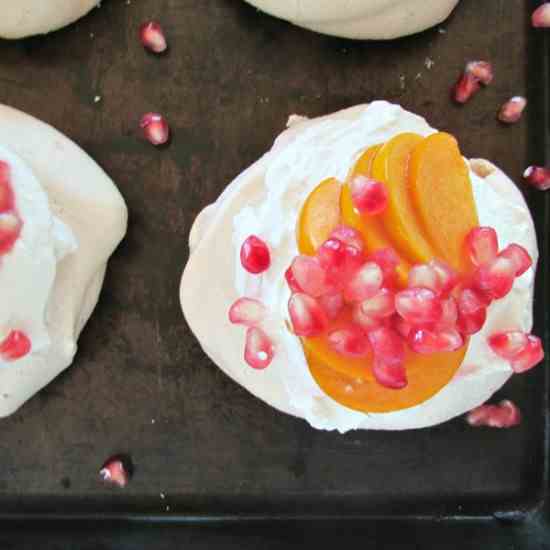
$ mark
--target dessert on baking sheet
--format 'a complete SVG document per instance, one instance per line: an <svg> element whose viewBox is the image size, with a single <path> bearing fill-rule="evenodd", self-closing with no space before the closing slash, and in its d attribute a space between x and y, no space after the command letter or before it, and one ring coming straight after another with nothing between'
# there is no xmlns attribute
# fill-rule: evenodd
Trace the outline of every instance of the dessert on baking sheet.
<svg viewBox="0 0 550 550"><path fill-rule="evenodd" d="M181 281L181 302L186 320L207 354L220 368L249 391L278 410L306 419L315 428L345 432L352 429L402 430L436 425L485 403L513 374L529 370L544 358L540 340L531 334L534 279L538 252L533 220L519 190L503 172L486 160L465 160L453 135L432 129L423 118L382 100L311 120L294 116L271 150L232 182L215 203L202 210L190 233L190 256Z"/></svg>
<svg viewBox="0 0 550 550"><path fill-rule="evenodd" d="M69 139L50 126L28 115L9 107L0 105L0 288L2 292L2 307L0 311L0 416L4 417L12 413L71 364L76 353L78 337L95 307L102 287L107 261L125 234L127 225L127 211L125 203L113 182L91 158Z"/></svg>

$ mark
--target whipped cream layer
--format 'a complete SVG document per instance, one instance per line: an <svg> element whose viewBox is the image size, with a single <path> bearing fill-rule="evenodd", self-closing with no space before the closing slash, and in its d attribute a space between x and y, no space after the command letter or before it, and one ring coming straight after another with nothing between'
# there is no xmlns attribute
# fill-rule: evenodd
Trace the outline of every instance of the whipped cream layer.
<svg viewBox="0 0 550 550"><path fill-rule="evenodd" d="M350 169L363 151L372 145L382 143L403 132L414 132L426 137L435 131L424 119L386 102L372 102L314 120L295 118L291 127L276 140L272 150L229 185L217 201L198 216L190 235L191 254L182 279L181 300L186 319L205 351L220 368L255 395L281 411L304 418L315 428L345 432L352 429L379 429L394 430L419 428L437 424L464 413L486 401L513 374L509 364L492 353L486 341L488 335L506 329L531 330L534 274L533 268L516 280L512 293L490 306L486 324L481 332L471 338L465 360L451 382L432 398L414 407L396 412L367 414L346 408L323 393L310 374L300 341L287 328L288 317L287 304L290 294L284 278L284 272L298 253L295 228L302 205L311 191L325 178L334 177L344 181ZM515 241L525 247L536 262L538 255L535 231L529 211L515 184L493 165L485 163L487 174L484 178L470 171L480 224L494 227L498 232L501 248ZM275 358L265 371L254 371L244 361L245 329L229 324L227 312L233 302L242 295L257 298L267 305L271 313L266 329L275 344ZM238 258L242 241L251 234L256 234L266 241L272 249L272 266L261 276L253 276L244 271ZM210 289L208 293L199 292L201 287Z"/></svg>

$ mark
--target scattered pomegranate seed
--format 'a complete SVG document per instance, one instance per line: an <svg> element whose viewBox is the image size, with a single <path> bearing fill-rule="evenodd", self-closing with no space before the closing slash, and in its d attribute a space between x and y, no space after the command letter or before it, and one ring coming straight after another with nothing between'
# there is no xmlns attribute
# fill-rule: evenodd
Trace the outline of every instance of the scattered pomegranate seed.
<svg viewBox="0 0 550 550"><path fill-rule="evenodd" d="M375 215L382 213L386 209L388 202L388 193L384 184L375 180L359 175L352 180L350 186L353 204L360 214Z"/></svg>
<svg viewBox="0 0 550 550"><path fill-rule="evenodd" d="M443 295L448 295L459 282L459 276L449 265L439 260L433 259L428 265L437 273L439 280L439 292Z"/></svg>
<svg viewBox="0 0 550 550"><path fill-rule="evenodd" d="M394 286L395 281L396 269L400 262L400 258L395 250L391 248L383 248L385 249L380 249L372 253L367 259L367 260L378 264L382 270L384 277L384 286Z"/></svg>
<svg viewBox="0 0 550 550"><path fill-rule="evenodd" d="M463 72L460 76L458 81L452 89L452 96L455 102L462 104L466 103L480 90L480 81L475 76L468 72Z"/></svg>
<svg viewBox="0 0 550 550"><path fill-rule="evenodd" d="M448 352L452 352L457 350L464 346L464 338L457 330L451 329L435 332L425 329L413 329L408 336L408 341L412 350L420 354L430 354Z"/></svg>
<svg viewBox="0 0 550 550"><path fill-rule="evenodd" d="M160 24L156 21L152 21L141 24L139 31L139 34L142 45L147 49L154 53L162 53L166 51L168 47L164 32Z"/></svg>
<svg viewBox="0 0 550 550"><path fill-rule="evenodd" d="M4 340L0 344L0 358L7 362L15 361L24 357L31 351L32 345L30 339L24 332L17 330L12 330Z"/></svg>
<svg viewBox="0 0 550 550"><path fill-rule="evenodd" d="M313 297L318 297L329 293L334 290L329 283L327 279L327 275L325 271L321 266L317 258L306 256L297 256L293 261L291 268L294 279L303 292Z"/></svg>
<svg viewBox="0 0 550 550"><path fill-rule="evenodd" d="M515 276L518 277L522 275L533 265L533 261L528 251L523 247L517 244L511 244L502 251L499 255L512 261L515 267Z"/></svg>
<svg viewBox="0 0 550 550"><path fill-rule="evenodd" d="M165 144L170 140L170 129L168 123L164 117L164 116L158 113L149 112L142 116L140 122L140 126L143 132L144 137L153 145L157 146Z"/></svg>
<svg viewBox="0 0 550 550"><path fill-rule="evenodd" d="M390 389L402 389L407 386L408 382L405 367L403 363L390 364L384 363L384 361L376 357L373 366L373 374L378 383L383 386Z"/></svg>
<svg viewBox="0 0 550 550"><path fill-rule="evenodd" d="M486 61L472 61L467 63L465 71L466 72L474 76L481 83L486 86L492 82L494 78L494 72L492 64Z"/></svg>
<svg viewBox="0 0 550 550"><path fill-rule="evenodd" d="M388 366L403 365L405 357L405 348L403 340L397 332L391 328L385 326L381 326L369 332L368 337L376 358Z"/></svg>
<svg viewBox="0 0 550 550"><path fill-rule="evenodd" d="M244 297L237 300L231 307L229 311L229 319L232 324L241 324L249 327L257 325L263 320L266 314L266 307L258 300Z"/></svg>
<svg viewBox="0 0 550 550"><path fill-rule="evenodd" d="M344 306L344 301L343 297L341 293L334 294L329 294L322 296L318 298L318 302L325 312L329 320L333 320L337 318L343 310Z"/></svg>
<svg viewBox="0 0 550 550"><path fill-rule="evenodd" d="M496 355L508 360L512 360L527 347L529 342L528 335L520 331L504 331L506 332L495 333L488 338L489 345Z"/></svg>
<svg viewBox="0 0 550 550"><path fill-rule="evenodd" d="M544 2L533 12L532 17L532 26L536 28L550 28L550 2Z"/></svg>
<svg viewBox="0 0 550 550"><path fill-rule="evenodd" d="M338 239L332 238L321 245L317 252L317 258L321 266L325 271L327 279L330 284L339 287L343 287L361 266L364 264L365 260L362 251L353 246L347 245Z"/></svg>
<svg viewBox="0 0 550 550"><path fill-rule="evenodd" d="M508 400L504 400L498 405L482 405L471 411L466 417L468 424L474 427L479 427L483 426L495 428L509 428L521 424L521 413L515 404Z"/></svg>
<svg viewBox="0 0 550 550"><path fill-rule="evenodd" d="M328 323L327 315L316 299L303 293L296 293L289 299L288 309L294 332L297 336L312 337L317 336L326 330Z"/></svg>
<svg viewBox="0 0 550 550"><path fill-rule="evenodd" d="M502 106L498 114L498 120L506 124L512 124L516 123L520 120L525 109L527 105L527 101L525 97L519 96L514 96L504 104Z"/></svg>
<svg viewBox="0 0 550 550"><path fill-rule="evenodd" d="M541 362L544 358L544 352L541 340L537 337L533 335L528 335L528 342L524 349L511 361L511 365L514 372L518 374L525 372L531 369Z"/></svg>
<svg viewBox="0 0 550 550"><path fill-rule="evenodd" d="M271 261L270 251L266 243L261 239L254 235L250 235L244 242L241 248L240 254L241 264L246 271L252 274L259 274L265 272L270 267Z"/></svg>
<svg viewBox="0 0 550 550"><path fill-rule="evenodd" d="M371 317L365 314L362 309L361 303L353 304L352 312L352 316L353 322L363 329L364 331L368 332L380 327L385 323L386 319L381 318Z"/></svg>
<svg viewBox="0 0 550 550"><path fill-rule="evenodd" d="M373 262L367 262L358 270L345 287L344 292L344 299L349 302L360 302L374 296L381 289L383 282L383 272L379 265Z"/></svg>
<svg viewBox="0 0 550 550"><path fill-rule="evenodd" d="M18 215L13 212L9 212L0 214L0 255L9 253L8 252L12 249L20 234L22 229L22 223Z"/></svg>
<svg viewBox="0 0 550 550"><path fill-rule="evenodd" d="M377 294L361 302L360 305L361 312L368 317L376 319L383 319L392 316L395 312L395 296L393 292L383 287Z"/></svg>
<svg viewBox="0 0 550 550"><path fill-rule="evenodd" d="M5 213L13 209L15 205L15 197L10 182L10 169L8 164L0 160L0 213Z"/></svg>
<svg viewBox="0 0 550 550"><path fill-rule="evenodd" d="M274 350L272 341L263 330L257 327L251 327L247 329L246 338L246 342L244 356L246 363L253 368L257 370L262 370L268 367L272 361L274 354Z"/></svg>
<svg viewBox="0 0 550 550"><path fill-rule="evenodd" d="M297 282L291 267L289 267L285 272L285 278L290 289L293 293L299 292L303 292L303 290Z"/></svg>
<svg viewBox="0 0 550 550"><path fill-rule="evenodd" d="M516 264L512 260L505 257L499 256L491 262L480 267L478 269L474 275L474 283L476 287L486 292L495 299L500 299L507 295L512 289L514 282L516 270Z"/></svg>
<svg viewBox="0 0 550 550"><path fill-rule="evenodd" d="M416 326L438 323L441 319L443 313L441 301L432 290L424 288L411 288L398 293L395 298L395 304L397 312L408 322Z"/></svg>
<svg viewBox="0 0 550 550"><path fill-rule="evenodd" d="M480 296L478 292L472 289L466 288L461 291L458 300L458 319L457 326L461 333L468 335L473 335L480 331L485 323L487 315L486 303L484 299Z"/></svg>
<svg viewBox="0 0 550 550"><path fill-rule="evenodd" d="M550 189L550 168L543 167L537 166L530 166L524 172L523 176L529 184L538 189L544 191Z"/></svg>
<svg viewBox="0 0 550 550"><path fill-rule="evenodd" d="M126 487L130 480L132 471L132 466L126 464L126 460L119 456L115 456L107 460L99 472L100 478L104 481L108 483L122 488Z"/></svg>
<svg viewBox="0 0 550 550"><path fill-rule="evenodd" d="M497 233L492 227L477 227L470 231L466 238L466 246L470 259L475 266L479 266L493 261L498 254L499 246Z"/></svg>
<svg viewBox="0 0 550 550"><path fill-rule="evenodd" d="M350 326L350 327L331 332L328 337L328 341L333 350L339 354L348 357L359 358L366 357L371 352L369 341L367 336L359 327Z"/></svg>
<svg viewBox="0 0 550 550"><path fill-rule="evenodd" d="M344 225L340 225L335 228L330 235L330 238L334 238L341 241L347 245L352 246L361 251L363 251L364 247L363 239L361 235L358 231L351 227Z"/></svg>
<svg viewBox="0 0 550 550"><path fill-rule="evenodd" d="M448 329L453 328L456 326L458 318L458 308L457 303L453 296L441 301L442 311L442 316L440 320L437 324L437 329Z"/></svg>
<svg viewBox="0 0 550 550"><path fill-rule="evenodd" d="M421 265L416 265L411 268L408 275L408 288L426 288L431 290L438 294L440 293L441 288L441 284L438 273L433 267L427 264L419 264Z"/></svg>

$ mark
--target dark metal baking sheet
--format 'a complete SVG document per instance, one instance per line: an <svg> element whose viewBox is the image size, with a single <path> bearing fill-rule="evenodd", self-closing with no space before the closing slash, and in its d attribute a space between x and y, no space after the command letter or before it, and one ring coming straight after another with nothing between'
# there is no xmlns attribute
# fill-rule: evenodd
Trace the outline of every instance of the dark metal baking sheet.
<svg viewBox="0 0 550 550"><path fill-rule="evenodd" d="M84 333L75 365L10 418L0 422L0 514L6 518L118 518L183 521L264 518L332 517L523 520L544 517L548 466L548 372L546 367L510 381L497 397L513 398L523 410L525 422L513 431L472 430L460 419L428 430L400 433L359 432L342 435L314 431L302 421L275 412L232 382L207 359L183 321L178 302L179 277L188 255L187 234L198 211L218 196L228 182L268 148L292 112L313 117L381 97L399 103L459 137L465 155L491 158L519 182L525 165L548 161L548 40L529 28L529 13L537 2L525 0L463 0L449 21L429 32L389 43L352 42L313 34L266 16L238 0L106 0L101 8L73 26L48 37L0 43L0 100L55 125L85 148L117 182L131 209L129 236L112 260L100 305ZM543 258L537 285L536 330L550 348L548 337L548 196L525 189L537 226ZM464 108L455 107L448 98L449 90L466 59L489 58L496 66L497 80ZM107 455L130 452L135 464L135 480L122 492L98 483L96 472ZM165 112L175 132L168 148L154 149L139 138L136 129L139 116L150 109ZM145 54L136 37L139 24L152 16L162 19L171 43L170 54L160 58ZM497 105L515 93L529 96L528 117L514 128L502 128L495 120Z"/></svg>

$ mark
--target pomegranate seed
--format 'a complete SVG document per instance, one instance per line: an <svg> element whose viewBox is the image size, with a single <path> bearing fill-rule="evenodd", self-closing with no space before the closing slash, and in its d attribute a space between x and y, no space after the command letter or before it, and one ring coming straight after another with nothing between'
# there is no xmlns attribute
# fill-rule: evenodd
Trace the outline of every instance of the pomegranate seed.
<svg viewBox="0 0 550 550"><path fill-rule="evenodd" d="M420 354L430 354L456 351L464 346L464 340L462 336L458 331L451 329L435 332L425 329L413 329L408 336L408 341L412 350Z"/></svg>
<svg viewBox="0 0 550 550"><path fill-rule="evenodd" d="M270 251L266 243L255 235L250 235L244 242L241 248L240 254L241 264L246 271L252 274L259 274L265 272L270 267L271 261Z"/></svg>
<svg viewBox="0 0 550 550"><path fill-rule="evenodd" d="M408 339L410 334L414 327L400 316L396 314L393 319L393 325L395 329L404 339Z"/></svg>
<svg viewBox="0 0 550 550"><path fill-rule="evenodd" d="M343 287L355 273L364 263L364 257L362 251L352 246L346 245L341 241L337 239L331 238L324 243L317 251L317 257L320 265L325 271L328 281L335 286Z"/></svg>
<svg viewBox="0 0 550 550"><path fill-rule="evenodd" d="M437 323L441 320L443 311L441 301L432 290L423 288L412 288L400 292L396 295L395 302L397 312L408 322L414 325L423 325Z"/></svg>
<svg viewBox="0 0 550 550"><path fill-rule="evenodd" d="M367 335L358 327L351 326L347 328L331 332L328 337L328 341L333 350L346 357L360 358L365 357L370 353L370 345Z"/></svg>
<svg viewBox="0 0 550 550"><path fill-rule="evenodd" d="M289 313L294 332L297 336L312 337L317 336L326 330L328 323L327 315L316 299L303 293L297 293L290 298L288 306Z"/></svg>
<svg viewBox="0 0 550 550"><path fill-rule="evenodd" d="M527 335L528 342L524 349L517 355L514 358L511 362L511 366L515 373L519 374L527 371L539 364L544 358L544 352L541 340L537 337L533 335Z"/></svg>
<svg viewBox="0 0 550 550"><path fill-rule="evenodd" d="M485 323L487 315L486 303L476 290L465 288L460 294L458 301L458 319L457 326L461 333L467 335L471 335L475 334L481 330Z"/></svg>
<svg viewBox="0 0 550 550"><path fill-rule="evenodd" d="M470 231L466 238L466 246L470 259L475 266L480 266L494 260L498 253L499 246L497 233L492 227L477 227Z"/></svg>
<svg viewBox="0 0 550 550"><path fill-rule="evenodd" d="M507 331L505 332L495 333L488 338L489 345L495 354L505 359L510 360L514 359L521 352L526 348L529 342L528 339L528 335L520 331Z"/></svg>
<svg viewBox="0 0 550 550"><path fill-rule="evenodd" d="M374 296L381 289L383 282L383 272L379 265L373 262L367 262L359 269L345 287L344 292L344 297L347 302L360 302Z"/></svg>
<svg viewBox="0 0 550 550"><path fill-rule="evenodd" d="M385 363L380 359L376 357L373 367L373 374L378 383L383 386L390 389L402 389L407 386L408 382L405 369L404 364L389 364Z"/></svg>
<svg viewBox="0 0 550 550"><path fill-rule="evenodd" d="M544 2L533 12L532 17L532 26L536 28L550 28L550 2Z"/></svg>
<svg viewBox="0 0 550 550"><path fill-rule="evenodd" d="M537 166L530 166L524 172L523 176L529 184L538 189L544 191L550 189L550 168L548 168Z"/></svg>
<svg viewBox="0 0 550 550"><path fill-rule="evenodd" d="M458 283L459 281L459 276L450 266L443 262L438 260L432 260L428 265L437 273L439 280L439 290L440 294L445 295L449 294Z"/></svg>
<svg viewBox="0 0 550 550"><path fill-rule="evenodd" d="M384 285L389 286L393 286L395 282L396 269L400 262L400 258L395 250L391 248L387 248L383 249L380 249L372 253L366 260L369 261L374 262L379 265L382 270L384 278Z"/></svg>
<svg viewBox="0 0 550 550"><path fill-rule="evenodd" d="M352 246L361 251L363 251L364 247L363 239L361 235L358 231L351 227L344 225L340 225L335 228L330 235L330 238L338 239L347 245Z"/></svg>
<svg viewBox="0 0 550 550"><path fill-rule="evenodd" d="M521 413L515 404L508 400L504 400L498 405L482 405L471 411L467 416L467 421L471 426L476 427L485 426L495 428L508 428L519 425L521 421Z"/></svg>
<svg viewBox="0 0 550 550"><path fill-rule="evenodd" d="M441 301L442 311L442 316L440 320L437 325L437 329L448 329L453 328L456 326L458 318L458 307L456 301L452 296L446 299Z"/></svg>
<svg viewBox="0 0 550 550"><path fill-rule="evenodd" d="M289 267L285 272L285 278L290 289L293 293L299 292L303 292L303 290L297 282L291 267Z"/></svg>
<svg viewBox="0 0 550 550"><path fill-rule="evenodd" d="M12 248L19 237L22 229L22 223L19 217L14 212L0 213L0 255L8 253Z"/></svg>
<svg viewBox="0 0 550 550"><path fill-rule="evenodd" d="M472 75L481 83L486 86L492 82L494 78L494 73L492 64L486 61L472 61L466 64L465 72Z"/></svg>
<svg viewBox="0 0 550 550"><path fill-rule="evenodd" d="M504 123L509 124L517 123L521 118L524 111L527 105L527 101L525 97L519 96L513 97L504 104L502 106L498 114L498 120Z"/></svg>
<svg viewBox="0 0 550 550"><path fill-rule="evenodd" d="M361 302L353 305L352 312L352 316L353 322L367 332L371 331L383 325L385 320L383 318L379 318L371 317L365 314L362 309Z"/></svg>
<svg viewBox="0 0 550 550"><path fill-rule="evenodd" d="M292 273L297 284L305 293L311 296L316 297L326 294L334 290L330 285L327 279L327 275L325 271L321 266L317 258L306 256L297 256L294 260L291 267Z"/></svg>
<svg viewBox="0 0 550 550"><path fill-rule="evenodd" d="M144 137L153 145L157 146L165 144L170 140L170 128L165 118L161 114L150 112L143 115L140 121L140 126L143 132Z"/></svg>
<svg viewBox="0 0 550 550"><path fill-rule="evenodd" d="M488 264L482 265L474 275L474 283L476 287L486 292L495 299L500 299L507 295L512 289L515 277L516 269L516 264L511 260L505 257L500 256Z"/></svg>
<svg viewBox="0 0 550 550"><path fill-rule="evenodd" d="M527 250L523 247L517 244L511 244L502 251L499 255L512 261L515 268L515 276L518 277L524 274L533 264L533 260Z"/></svg>
<svg viewBox="0 0 550 550"><path fill-rule="evenodd" d="M123 488L127 485L131 477L132 467L127 460L119 456L108 459L107 461L102 467L99 473L102 480L110 484Z"/></svg>
<svg viewBox="0 0 550 550"><path fill-rule="evenodd" d="M337 294L327 295L321 296L318 300L319 304L325 312L329 320L333 320L337 318L340 314L344 307L344 301L343 297L341 293L335 293Z"/></svg>
<svg viewBox="0 0 550 550"><path fill-rule="evenodd" d="M32 345L30 340L24 332L16 330L12 330L4 340L0 344L0 358L6 362L15 361L27 355L31 350Z"/></svg>
<svg viewBox="0 0 550 550"><path fill-rule="evenodd" d="M266 308L261 302L255 299L247 298L240 298L232 305L229 311L229 319L232 324L241 324L247 326L254 326L260 323L264 318L266 314Z"/></svg>
<svg viewBox="0 0 550 550"><path fill-rule="evenodd" d="M162 53L166 51L168 47L164 32L160 24L156 21L151 21L142 24L140 27L139 32L140 39L143 46L150 51L154 53Z"/></svg>
<svg viewBox="0 0 550 550"><path fill-rule="evenodd" d="M397 332L390 328L382 326L369 332L368 337L376 358L386 365L393 366L403 364L405 359L405 348L403 340Z"/></svg>
<svg viewBox="0 0 550 550"><path fill-rule="evenodd" d="M466 103L480 90L480 82L475 76L468 72L463 72L460 76L458 81L452 89L452 96L455 102L462 104Z"/></svg>
<svg viewBox="0 0 550 550"><path fill-rule="evenodd" d="M442 287L440 281L437 271L431 266L427 264L422 264L420 265L416 265L411 268L408 275L408 288L426 288L432 290L438 295Z"/></svg>
<svg viewBox="0 0 550 550"><path fill-rule="evenodd" d="M386 209L388 202L388 193L384 184L375 180L359 175L352 180L350 186L353 204L360 214L375 215L380 214Z"/></svg>
<svg viewBox="0 0 550 550"><path fill-rule="evenodd" d="M379 292L372 297L361 302L360 307L362 313L366 316L371 318L380 319L386 318L392 316L395 312L395 294L386 288L382 288Z"/></svg>
<svg viewBox="0 0 550 550"><path fill-rule="evenodd" d="M268 367L272 361L274 355L274 351L272 341L263 330L257 327L251 327L247 329L246 338L246 342L244 356L246 363L253 368L257 370L262 370Z"/></svg>
<svg viewBox="0 0 550 550"><path fill-rule="evenodd" d="M9 165L4 162L0 161L0 213L5 213L13 209L15 205L15 200L13 190L10 183L10 170Z"/></svg>

